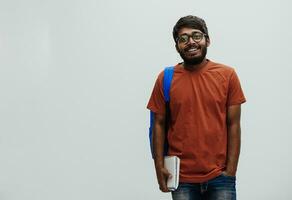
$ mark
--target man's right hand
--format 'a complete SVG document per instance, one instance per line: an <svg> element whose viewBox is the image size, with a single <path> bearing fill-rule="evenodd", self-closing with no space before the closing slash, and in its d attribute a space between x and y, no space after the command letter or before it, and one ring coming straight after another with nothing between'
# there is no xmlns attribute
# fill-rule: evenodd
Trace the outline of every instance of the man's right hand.
<svg viewBox="0 0 292 200"><path fill-rule="evenodd" d="M170 192L170 191L167 187L167 179L170 178L171 178L171 174L168 172L166 168L157 168L156 170L157 178L160 190L163 192Z"/></svg>

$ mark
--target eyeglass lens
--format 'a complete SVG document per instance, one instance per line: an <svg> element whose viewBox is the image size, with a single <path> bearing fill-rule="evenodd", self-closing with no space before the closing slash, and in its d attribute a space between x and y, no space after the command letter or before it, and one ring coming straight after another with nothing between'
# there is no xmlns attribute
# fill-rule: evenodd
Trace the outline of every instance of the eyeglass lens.
<svg viewBox="0 0 292 200"><path fill-rule="evenodd" d="M205 34L198 32L193 32L192 35L184 34L180 36L179 35L178 41L181 43L186 43L188 42L190 37L192 37L192 39L196 42L200 42L202 39L204 35Z"/></svg>

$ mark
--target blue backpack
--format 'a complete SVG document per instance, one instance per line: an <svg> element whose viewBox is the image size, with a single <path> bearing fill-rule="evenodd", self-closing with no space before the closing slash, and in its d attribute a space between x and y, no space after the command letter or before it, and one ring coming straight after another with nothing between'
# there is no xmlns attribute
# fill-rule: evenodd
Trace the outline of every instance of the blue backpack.
<svg viewBox="0 0 292 200"><path fill-rule="evenodd" d="M170 66L172 67L167 67L164 69L163 86L163 90L166 110L165 115L166 119L165 124L165 134L164 151L164 155L167 155L168 151L168 146L167 135L169 126L170 118L170 110L169 106L170 96L170 91L172 79L173 78L174 66ZM150 112L150 123L149 134L150 146L151 150L152 158L154 158L153 143L153 136L154 118L154 114L151 110Z"/></svg>

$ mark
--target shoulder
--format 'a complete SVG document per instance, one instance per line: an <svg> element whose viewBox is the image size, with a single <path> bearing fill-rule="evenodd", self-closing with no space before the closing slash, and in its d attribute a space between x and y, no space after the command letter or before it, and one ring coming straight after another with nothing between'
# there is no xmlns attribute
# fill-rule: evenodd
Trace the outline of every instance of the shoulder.
<svg viewBox="0 0 292 200"><path fill-rule="evenodd" d="M212 61L210 61L208 69L206 72L207 73L212 74L216 76L220 76L220 78L221 78L228 81L233 74L235 73L235 69L232 67L228 65Z"/></svg>
<svg viewBox="0 0 292 200"><path fill-rule="evenodd" d="M210 71L214 71L225 74L232 73L234 72L234 68L229 65L224 64L212 61L210 61L210 66L208 70Z"/></svg>
<svg viewBox="0 0 292 200"><path fill-rule="evenodd" d="M177 71L177 69L178 63L177 65L167 66L165 67L161 70L160 71L158 74L157 79L157 81L161 82L162 81L163 81L165 70L169 70L171 67L173 70L173 72Z"/></svg>

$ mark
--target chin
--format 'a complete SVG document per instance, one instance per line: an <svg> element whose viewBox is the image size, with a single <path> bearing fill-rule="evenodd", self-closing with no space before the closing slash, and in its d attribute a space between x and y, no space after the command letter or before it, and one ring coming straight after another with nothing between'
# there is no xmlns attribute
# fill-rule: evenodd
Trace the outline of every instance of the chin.
<svg viewBox="0 0 292 200"><path fill-rule="evenodd" d="M180 55L183 60L186 64L194 65L199 64L203 61L207 53L207 49L203 49L203 52L201 52L197 55L192 56L188 56L181 52L180 51Z"/></svg>
<svg viewBox="0 0 292 200"><path fill-rule="evenodd" d="M197 56L191 57L183 56L182 58L186 64L193 64L191 65L199 64L204 60L205 56L203 56L199 55L201 56Z"/></svg>

